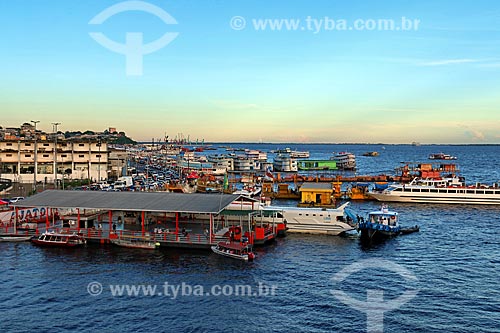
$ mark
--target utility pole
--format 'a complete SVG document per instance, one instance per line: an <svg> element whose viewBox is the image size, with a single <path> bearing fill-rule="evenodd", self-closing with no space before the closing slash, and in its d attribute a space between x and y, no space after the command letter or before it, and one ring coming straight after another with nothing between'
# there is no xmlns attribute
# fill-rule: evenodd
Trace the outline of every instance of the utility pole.
<svg viewBox="0 0 500 333"><path fill-rule="evenodd" d="M55 123L52 123L53 127L53 132L55 133L54 138L54 181L55 189L58 189L57 172L57 141L58 131L57 127L61 124L57 122L53 122Z"/></svg>
<svg viewBox="0 0 500 333"><path fill-rule="evenodd" d="M34 179L33 190L33 194L35 194L37 190L37 145L37 132L36 134L37 128L37 123L41 122L38 120L31 120L34 126Z"/></svg>

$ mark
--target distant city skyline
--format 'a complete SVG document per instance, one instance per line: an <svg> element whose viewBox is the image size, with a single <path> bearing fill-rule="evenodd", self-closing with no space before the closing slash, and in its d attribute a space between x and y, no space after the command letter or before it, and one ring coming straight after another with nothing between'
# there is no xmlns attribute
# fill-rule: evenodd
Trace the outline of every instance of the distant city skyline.
<svg viewBox="0 0 500 333"><path fill-rule="evenodd" d="M52 122L59 122L60 131L88 130L102 131L112 126L137 141L149 141L167 136L171 139L180 134L208 142L331 143L410 143L477 144L500 143L500 14L500 4L488 1L384 1L375 3L358 0L348 2L323 0L308 2L281 3L258 0L246 2L223 0L216 2L182 1L152 1L125 3L124 8L133 4L160 8L176 21L160 19L151 13L138 10L117 13L99 24L88 24L100 13L122 1L113 0L65 1L18 0L0 4L4 51L0 55L2 74L0 85L1 127L17 127L31 120L38 120L37 129L52 132ZM119 44L128 42L125 34L142 32L144 44L152 43L167 33L179 33L166 46L142 56L141 70L131 74L127 72L126 56L107 49L90 36L91 32L100 32ZM393 29L368 29L368 24L389 19L397 23ZM261 25L287 19L281 30ZM405 20L412 20L412 30L404 27ZM354 23L361 20L365 27L361 29Z"/></svg>

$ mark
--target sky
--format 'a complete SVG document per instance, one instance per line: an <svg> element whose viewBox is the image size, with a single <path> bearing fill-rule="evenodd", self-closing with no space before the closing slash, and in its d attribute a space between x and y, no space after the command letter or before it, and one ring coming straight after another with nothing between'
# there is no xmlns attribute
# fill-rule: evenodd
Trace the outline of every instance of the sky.
<svg viewBox="0 0 500 333"><path fill-rule="evenodd" d="M16 0L0 2L0 33L2 37L0 95L1 127L14 127L31 120L39 120L38 129L52 131L52 122L60 122L59 130L102 130L113 126L138 141L180 136L215 142L275 142L452 143L500 143L500 2L491 0L451 1L447 0L381 1L299 0L295 1L231 0L196 1L192 0L128 2L113 0ZM111 50L92 37L90 33L99 33L115 43ZM172 40L162 47L156 47L163 35ZM384 27L383 20L393 20L393 26Z"/></svg>

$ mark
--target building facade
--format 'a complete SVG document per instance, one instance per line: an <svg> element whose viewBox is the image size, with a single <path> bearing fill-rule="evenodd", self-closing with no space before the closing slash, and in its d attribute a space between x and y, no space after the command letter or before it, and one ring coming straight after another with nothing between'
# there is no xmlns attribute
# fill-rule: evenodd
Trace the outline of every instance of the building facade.
<svg viewBox="0 0 500 333"><path fill-rule="evenodd" d="M108 163L109 155L107 143L96 138L76 139L66 139L61 135L51 138L42 135L38 138L20 139L5 139L0 142L0 177L19 182L27 183L36 181L50 183L56 179L91 179L95 181L108 179Z"/></svg>

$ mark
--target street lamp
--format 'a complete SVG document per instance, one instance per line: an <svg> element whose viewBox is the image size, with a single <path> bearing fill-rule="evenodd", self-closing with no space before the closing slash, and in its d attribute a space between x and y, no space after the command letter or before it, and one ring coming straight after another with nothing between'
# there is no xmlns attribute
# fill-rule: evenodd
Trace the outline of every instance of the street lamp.
<svg viewBox="0 0 500 333"><path fill-rule="evenodd" d="M58 131L57 127L61 124L57 122L53 122L55 123L52 123L53 127L53 132L55 133L54 140L54 181L55 189L59 188L58 187L57 176L57 141Z"/></svg>
<svg viewBox="0 0 500 333"><path fill-rule="evenodd" d="M98 139L97 145L99 150L98 159L98 183L100 183L101 179L101 161L101 139L99 136Z"/></svg>
<svg viewBox="0 0 500 333"><path fill-rule="evenodd" d="M37 124L41 121L35 120L31 120L34 126L34 176L33 193L36 193L37 186L36 188L37 182L37 146L37 132L36 134L37 128L36 130Z"/></svg>

